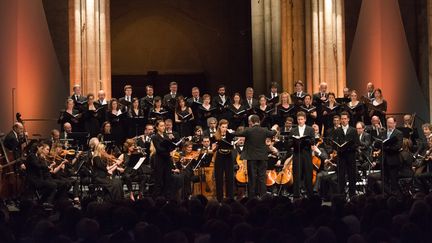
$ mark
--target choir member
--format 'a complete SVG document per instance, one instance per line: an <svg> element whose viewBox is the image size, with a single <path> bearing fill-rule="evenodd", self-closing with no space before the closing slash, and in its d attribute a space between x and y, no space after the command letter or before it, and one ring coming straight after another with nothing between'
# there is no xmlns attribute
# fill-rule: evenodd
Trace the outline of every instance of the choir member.
<svg viewBox="0 0 432 243"><path fill-rule="evenodd" d="M215 117L217 112L217 110L215 106L210 103L211 99L210 95L208 94L204 94L203 97L203 102L198 108L198 120L199 120L198 124L202 126L205 129L209 128L208 127L207 123L207 119L211 117Z"/></svg>
<svg viewBox="0 0 432 243"><path fill-rule="evenodd" d="M374 99L369 107L369 116L371 117L376 115L377 116L378 116L382 124L386 124L385 120L387 109L387 102L388 101L384 100L381 89L376 89L374 92Z"/></svg>
<svg viewBox="0 0 432 243"><path fill-rule="evenodd" d="M154 89L152 85L146 85L145 89L146 91L146 96L140 99L140 106L143 111L145 115L149 114L150 109L153 107L154 101Z"/></svg>
<svg viewBox="0 0 432 243"><path fill-rule="evenodd" d="M104 116L104 113L101 114L101 110L99 106L95 101L94 103L94 95L90 92L87 96L87 104L83 106L83 114L84 128L86 132L90 134L90 137L94 137L97 136L100 128L100 124L99 121L101 116Z"/></svg>
<svg viewBox="0 0 432 243"><path fill-rule="evenodd" d="M240 126L244 126L245 122L246 112L247 108L248 110L247 106L243 105L241 97L239 93L235 93L232 99L232 103L228 105L229 117L229 128L235 130Z"/></svg>
<svg viewBox="0 0 432 243"><path fill-rule="evenodd" d="M121 109L124 111L122 112L127 112L130 107L132 103L132 91L133 93L132 86L130 85L125 85L124 88L124 97L121 97L118 101L119 104Z"/></svg>
<svg viewBox="0 0 432 243"><path fill-rule="evenodd" d="M304 85L302 81L300 80L299 80L295 82L295 92L291 94L291 99L294 105L299 106L301 106L303 103L304 98L306 94L304 91Z"/></svg>
<svg viewBox="0 0 432 243"><path fill-rule="evenodd" d="M295 109L295 105L291 105L291 100L289 95L287 92L283 92L280 96L280 101L276 106L275 113L276 115L272 118L274 119L272 123L274 124L278 124L279 126L283 126L283 124L287 117L294 117Z"/></svg>
<svg viewBox="0 0 432 243"><path fill-rule="evenodd" d="M154 99L154 103L152 108L150 110L148 116L148 122L153 123L157 120L162 120L166 119L170 117L169 112L169 111L162 106L162 101L160 97L158 96L157 95Z"/></svg>
<svg viewBox="0 0 432 243"><path fill-rule="evenodd" d="M85 97L81 94L81 86L79 84L75 84L73 88L73 94L68 98L72 99L77 110L78 108L78 111L81 107L80 106L84 104L86 101Z"/></svg>
<svg viewBox="0 0 432 243"><path fill-rule="evenodd" d="M259 105L256 109L256 113L260 118L260 122L262 127L266 127L269 128L273 125L271 117L272 119L271 113L274 112L274 108L273 110L270 105L267 104L268 100L264 95L260 95L258 100L259 104Z"/></svg>
<svg viewBox="0 0 432 243"><path fill-rule="evenodd" d="M270 86L270 92L268 96L269 97L266 97L268 101L267 104L269 106L272 108L278 103L279 103L279 99L280 95L278 91L278 84L276 82L272 82Z"/></svg>
<svg viewBox="0 0 432 243"><path fill-rule="evenodd" d="M369 82L367 84L367 92L366 96L371 102L374 98L374 91L375 89L373 83Z"/></svg>
<svg viewBox="0 0 432 243"><path fill-rule="evenodd" d="M180 137L184 137L192 135L192 132L194 117L191 107L187 107L186 101L183 96L178 96L177 99L175 113L174 118L175 116L175 121L179 135Z"/></svg>
<svg viewBox="0 0 432 243"><path fill-rule="evenodd" d="M311 126L316 123L317 115L317 111L316 107L312 105L312 97L308 94L307 93L304 97L304 103L300 106L300 110L304 112L306 115L307 116L306 123L309 126Z"/></svg>
<svg viewBox="0 0 432 243"><path fill-rule="evenodd" d="M333 125L333 118L334 116L339 114L340 112L340 103L339 105L336 101L335 93L331 92L329 93L328 94L328 98L327 102L323 104L322 109L322 114L324 129L327 132Z"/></svg>
<svg viewBox="0 0 432 243"><path fill-rule="evenodd" d="M143 110L140 107L140 102L138 98L134 98L133 97L131 106L127 113L128 123L127 121L128 127L128 137L133 137L137 136L143 132L143 128L142 128L145 123Z"/></svg>
<svg viewBox="0 0 432 243"><path fill-rule="evenodd" d="M352 89L350 97L351 101L346 104L345 106L345 110L349 113L350 117L350 126L355 126L359 121L363 122L364 118L365 108L364 103L358 100L358 95L356 91Z"/></svg>
<svg viewBox="0 0 432 243"><path fill-rule="evenodd" d="M82 115L76 108L75 110L75 105L74 101L70 98L66 100L66 108L64 111L60 112L60 116L58 120L58 123L62 126L64 125L63 124L67 122L71 124L72 126L73 131L82 131L82 127L81 120ZM63 127L61 127L62 132L63 131Z"/></svg>
<svg viewBox="0 0 432 243"><path fill-rule="evenodd" d="M169 87L170 92L167 94L163 96L163 100L162 102L164 107L173 112L174 112L176 104L176 100L178 96L180 96L177 91L178 90L178 86L176 82L170 82Z"/></svg>
<svg viewBox="0 0 432 243"><path fill-rule="evenodd" d="M193 121L193 126L200 125L198 117L199 117L199 108L203 101L202 97L200 95L200 90L199 88L195 86L196 87L192 87L191 92L192 97L188 98L187 101L187 105L191 108L195 119Z"/></svg>
<svg viewBox="0 0 432 243"><path fill-rule="evenodd" d="M327 91L327 83L323 82L321 82L319 86L319 91L312 96L313 102L312 100L312 105L316 107L317 113L316 123L318 124L320 128L322 128L324 121L322 114L324 110L324 107L326 103L328 100L328 95L329 93Z"/></svg>
<svg viewBox="0 0 432 243"><path fill-rule="evenodd" d="M116 144L120 146L123 142L125 137L124 124L124 119L125 115L120 108L119 104L117 100L118 99L112 98L114 99L111 99L107 113L107 118L106 120L110 122L111 126L111 132Z"/></svg>
<svg viewBox="0 0 432 243"><path fill-rule="evenodd" d="M231 102L230 98L226 95L226 88L224 85L220 85L218 88L218 94L215 96L214 96L212 101L212 105L217 108L217 117L219 120L223 118L226 119L227 119L228 113L227 109L229 104L231 103Z"/></svg>
<svg viewBox="0 0 432 243"><path fill-rule="evenodd" d="M105 97L106 95L104 90L99 90L98 93L98 100L96 102L99 106L108 105L108 103Z"/></svg>
<svg viewBox="0 0 432 243"><path fill-rule="evenodd" d="M105 122L106 116L105 116L108 106L108 102L105 97L106 95L104 90L99 90L98 93L98 98L96 102L95 102L100 110L100 114L101 114L99 117L99 124L103 124Z"/></svg>
<svg viewBox="0 0 432 243"><path fill-rule="evenodd" d="M243 106L248 110L253 110L258 106L258 102L254 97L254 91L252 87L247 87L245 91L245 98L243 101Z"/></svg>

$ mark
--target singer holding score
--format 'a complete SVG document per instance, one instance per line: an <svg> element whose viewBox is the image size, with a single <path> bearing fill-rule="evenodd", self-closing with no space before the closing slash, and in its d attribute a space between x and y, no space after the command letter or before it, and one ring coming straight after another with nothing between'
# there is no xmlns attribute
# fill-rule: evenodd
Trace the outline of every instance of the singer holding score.
<svg viewBox="0 0 432 243"><path fill-rule="evenodd" d="M306 125L306 113L301 111L297 113L297 120L298 126L292 129L291 133L291 137L289 140L288 147L293 147L293 182L294 186L293 191L294 195L293 196L294 199L298 199L300 196L300 188L301 178L303 178L306 189L307 196L309 197L313 195L312 178L313 168L312 159L312 155L311 146L314 145L314 129L311 127Z"/></svg>

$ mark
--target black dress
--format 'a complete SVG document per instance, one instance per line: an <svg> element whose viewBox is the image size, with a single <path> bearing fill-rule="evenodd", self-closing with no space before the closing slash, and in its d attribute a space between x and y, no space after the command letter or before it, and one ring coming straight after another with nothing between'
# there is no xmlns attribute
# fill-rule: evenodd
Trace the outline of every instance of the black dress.
<svg viewBox="0 0 432 243"><path fill-rule="evenodd" d="M239 106L239 108L237 108L232 104L231 103L228 107L229 115L228 114L229 122L229 128L235 130L240 126L245 126L246 112L246 107L242 105Z"/></svg>
<svg viewBox="0 0 432 243"><path fill-rule="evenodd" d="M285 121L287 117L291 117L294 119L294 123L296 123L295 115L296 111L296 107L295 106L290 104L287 108L283 107L281 104L276 107L276 113L274 117L273 118L273 124L277 124L281 127L284 126Z"/></svg>
<svg viewBox="0 0 432 243"><path fill-rule="evenodd" d="M156 111L155 108L151 108L148 115L148 122L155 124L154 123L158 120L164 120L170 117L170 112L166 109L162 107L161 107L159 111Z"/></svg>
<svg viewBox="0 0 432 243"><path fill-rule="evenodd" d="M133 108L132 108L128 110L127 116L128 138L134 137L143 134L145 125L146 123L143 110L139 108L137 113Z"/></svg>
<svg viewBox="0 0 432 243"><path fill-rule="evenodd" d="M99 131L100 131L100 122L99 124L100 118L100 114L97 106L96 104L94 105L96 110L90 110L88 105L85 106L83 112L84 127L85 131L89 133L91 138L92 137L96 137L97 136Z"/></svg>
<svg viewBox="0 0 432 243"><path fill-rule="evenodd" d="M114 140L117 145L121 145L124 142L125 138L124 124L125 122L125 114L123 113L115 115L110 111L108 111L106 117L107 115L107 121L109 121L111 125L111 133Z"/></svg>
<svg viewBox="0 0 432 243"><path fill-rule="evenodd" d="M182 138L182 137L191 136L193 131L193 126L192 128L193 123L189 121L193 120L193 116L192 112L189 112L189 108L187 106L186 109L185 109L181 111L176 110L177 117L181 121L179 122L176 121L177 131L179 133L179 137Z"/></svg>
<svg viewBox="0 0 432 243"><path fill-rule="evenodd" d="M322 116L324 128L325 128L324 131L326 131L331 128L333 127L333 118L335 115L339 115L340 111L340 104L336 103L334 103L333 107L330 107L329 102L323 104L322 109L321 109L323 113L326 112L325 116L324 113ZM326 136L329 134L325 134Z"/></svg>
<svg viewBox="0 0 432 243"><path fill-rule="evenodd" d="M223 200L224 192L223 186L225 181L225 192L226 198L233 198L234 176L234 165L232 153L233 147L228 145L224 141L231 143L234 137L234 135L227 132L226 137L219 140L214 139L215 137L212 138L213 142L218 143L218 148L216 152L216 156L214 164L214 173L216 185L216 197L219 202Z"/></svg>
<svg viewBox="0 0 432 243"><path fill-rule="evenodd" d="M363 123L364 119L364 114L365 108L364 103L360 102L359 102L355 105L350 105L350 103L347 103L345 106L345 111L347 111L350 115L350 120L349 122L350 126L355 127L357 122L362 121Z"/></svg>
<svg viewBox="0 0 432 243"><path fill-rule="evenodd" d="M202 105L201 104L198 108L198 123L203 129L204 130L208 129L207 119L211 117L216 117L217 113L217 110L215 106L210 106L208 109L206 108Z"/></svg>
<svg viewBox="0 0 432 243"><path fill-rule="evenodd" d="M108 173L107 168L107 161L99 156L95 156L92 160L93 164L93 168L94 178L95 183L100 186L105 190L107 191L111 200L117 200L122 198L123 196L123 191L122 184L121 180L120 180L116 178L111 178L111 175Z"/></svg>
<svg viewBox="0 0 432 243"><path fill-rule="evenodd" d="M271 128L271 127L273 124L272 118L272 114L274 111L268 104L264 110L263 110L259 107L256 108L256 113L260 118L262 128L263 127Z"/></svg>
<svg viewBox="0 0 432 243"><path fill-rule="evenodd" d="M74 132L79 132L83 131L82 118L82 114L78 112L80 111L74 109L71 114L66 111L61 111L60 114L58 121L58 122L60 125L60 129L63 133L64 130L63 125L67 122L71 124L73 133Z"/></svg>

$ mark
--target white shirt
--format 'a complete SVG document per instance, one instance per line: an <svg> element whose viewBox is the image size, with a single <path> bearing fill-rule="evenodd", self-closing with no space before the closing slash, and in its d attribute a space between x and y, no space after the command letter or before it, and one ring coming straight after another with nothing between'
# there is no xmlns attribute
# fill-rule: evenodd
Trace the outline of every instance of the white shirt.
<svg viewBox="0 0 432 243"><path fill-rule="evenodd" d="M391 138L390 137L394 129L388 129L387 132L387 138Z"/></svg>
<svg viewBox="0 0 432 243"><path fill-rule="evenodd" d="M223 104L225 104L226 98L225 100L225 95L221 96L223 95L219 95L220 98Z"/></svg>
<svg viewBox="0 0 432 243"><path fill-rule="evenodd" d="M298 126L299 130L299 136L302 137L304 133L306 125L302 125L304 126Z"/></svg>
<svg viewBox="0 0 432 243"><path fill-rule="evenodd" d="M342 126L342 128L344 132L345 136L347 133L347 131L349 126L348 125L346 126Z"/></svg>
<svg viewBox="0 0 432 243"><path fill-rule="evenodd" d="M101 100L103 101L99 100L99 103L102 105L108 104L107 103L106 99Z"/></svg>
<svg viewBox="0 0 432 243"><path fill-rule="evenodd" d="M271 98L273 98L277 97L277 93L271 93Z"/></svg>
<svg viewBox="0 0 432 243"><path fill-rule="evenodd" d="M171 93L171 97L174 98L175 98L176 94L177 93Z"/></svg>

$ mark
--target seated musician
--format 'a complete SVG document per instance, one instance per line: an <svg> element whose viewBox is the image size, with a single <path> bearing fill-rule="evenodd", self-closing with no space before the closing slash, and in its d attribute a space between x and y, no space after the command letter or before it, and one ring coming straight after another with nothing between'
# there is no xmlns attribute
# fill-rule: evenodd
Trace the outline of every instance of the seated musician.
<svg viewBox="0 0 432 243"><path fill-rule="evenodd" d="M208 128L203 131L203 135L208 136L211 138L213 137L216 132L217 128L217 124L218 122L216 118L214 117L209 117L206 122L207 125L205 126Z"/></svg>
<svg viewBox="0 0 432 243"><path fill-rule="evenodd" d="M132 139L127 139L124 144L124 152L117 158L121 162L124 167L124 170L122 174L122 178L123 182L127 187L128 192L130 200L135 201L135 197L134 193L132 189L132 182L136 180L139 184L139 193L141 197L143 192L144 187L143 182L143 174L142 167L135 169L134 168L140 157L144 156L138 149L134 140Z"/></svg>
<svg viewBox="0 0 432 243"><path fill-rule="evenodd" d="M179 141L181 137L180 138L180 134L176 131L173 130L173 123L172 119L166 119L165 122L165 129L166 127L165 133L167 134L169 139L173 141Z"/></svg>
<svg viewBox="0 0 432 243"><path fill-rule="evenodd" d="M322 137L320 136L320 132L319 127L317 124L313 124L312 127L314 130L316 144L311 146L312 151L313 163L313 169L316 176L315 184L313 185L313 189L315 193L318 193L320 188L322 177L326 176L328 173L327 164L329 163L328 158L328 152L331 152L331 148L325 146L325 144ZM320 160L318 161L314 160L314 158L316 158Z"/></svg>
<svg viewBox="0 0 432 243"><path fill-rule="evenodd" d="M190 140L193 144L193 150L197 150L202 147L201 141L202 143L203 132L202 127L198 125L194 129L194 133Z"/></svg>
<svg viewBox="0 0 432 243"><path fill-rule="evenodd" d="M80 203L79 196L79 180L73 177L78 168L76 167L78 159L82 152L77 153L73 150L69 151L67 150L63 150L60 144L54 144L51 148L50 155L49 153L49 158L53 161L52 165L52 169L51 173L53 178L62 182L67 185L67 188L72 187L73 197L73 202L78 205Z"/></svg>
<svg viewBox="0 0 432 243"><path fill-rule="evenodd" d="M193 143L190 141L186 141L183 145L182 150L179 155L179 158L174 160L176 168L180 171L181 176L183 177L182 194L182 198L185 199L190 198L192 190L192 178L194 173L193 169L197 163L199 158L200 152L193 150Z"/></svg>
<svg viewBox="0 0 432 243"><path fill-rule="evenodd" d="M92 162L94 178L95 183L100 186L106 191L107 191L110 199L113 200L121 199L123 196L123 191L122 184L121 180L112 177L113 173L117 170L121 170L121 161L117 160L110 155L105 151L105 145L100 143L95 146Z"/></svg>
<svg viewBox="0 0 432 243"><path fill-rule="evenodd" d="M27 158L26 163L26 167L27 177L28 183L41 193L41 201L50 204L52 204L56 196L64 195L70 187L66 183L60 180L54 179L51 174L52 173L60 169L60 166L57 166L55 162L49 161L49 157L50 147L44 143L37 144L37 145L35 150L30 152Z"/></svg>
<svg viewBox="0 0 432 243"><path fill-rule="evenodd" d="M23 124L19 122L16 122L13 126L11 131L7 134L4 140L4 146L13 154L13 158L9 159L15 160L22 156L23 148L26 142L26 138L27 134L24 130Z"/></svg>
<svg viewBox="0 0 432 243"><path fill-rule="evenodd" d="M212 147L211 141L209 136L203 136L202 139L201 143L201 147L199 149L202 155L201 154L202 163L201 167L206 167L210 166L214 152L216 148L216 144L212 144L214 145ZM205 157L204 155L205 153Z"/></svg>

